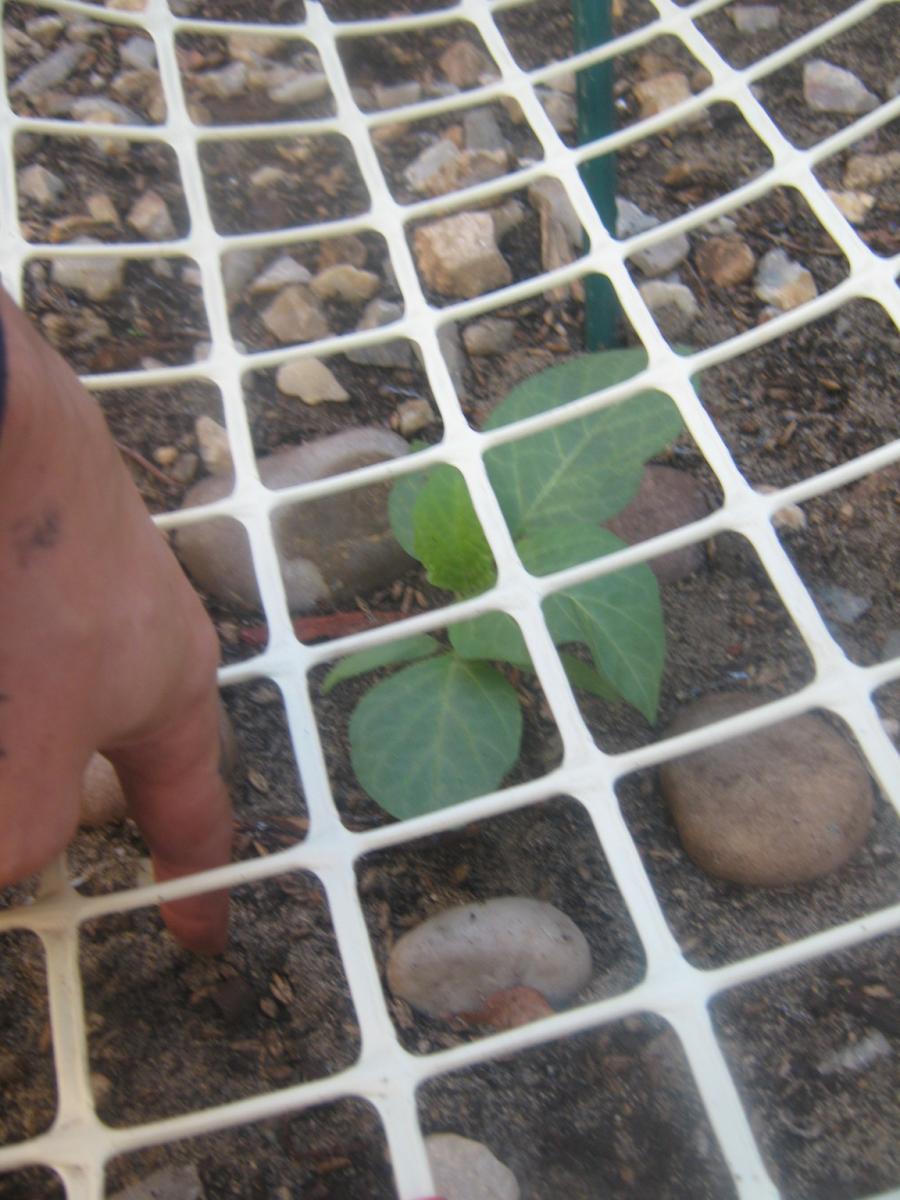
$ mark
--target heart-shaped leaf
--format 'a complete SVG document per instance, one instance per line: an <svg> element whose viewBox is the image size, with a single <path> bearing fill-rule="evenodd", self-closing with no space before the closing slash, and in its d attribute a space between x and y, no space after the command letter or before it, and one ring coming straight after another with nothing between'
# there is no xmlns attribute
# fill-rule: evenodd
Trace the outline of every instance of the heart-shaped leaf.
<svg viewBox="0 0 900 1200"><path fill-rule="evenodd" d="M493 667L448 654L409 666L375 685L361 700L350 721L351 762L359 781L372 798L390 814L402 820L445 807L495 789L518 758L523 718L515 690Z"/></svg>
<svg viewBox="0 0 900 1200"><path fill-rule="evenodd" d="M514 538L541 525L563 526L568 522L602 523L620 511L637 492L644 463L670 443L683 428L677 405L663 392L648 390L590 415L491 450L484 456L488 474ZM582 356L532 377L514 389L492 414L485 427L495 428L553 408L628 379L647 364L644 350L629 349Z"/></svg>

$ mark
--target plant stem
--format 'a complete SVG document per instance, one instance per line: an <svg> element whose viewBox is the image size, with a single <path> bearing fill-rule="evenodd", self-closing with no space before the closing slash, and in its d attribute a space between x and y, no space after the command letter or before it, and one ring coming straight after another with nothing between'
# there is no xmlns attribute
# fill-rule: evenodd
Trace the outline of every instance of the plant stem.
<svg viewBox="0 0 900 1200"><path fill-rule="evenodd" d="M612 132L614 125L612 59L577 73L578 130L579 144L584 144ZM591 351L615 345L618 305L614 288L605 276L592 276L585 280L585 347ZM616 223L614 154L606 154L582 164L580 172L596 209L607 230L614 235ZM607 42L612 35L611 0L572 0L576 52L581 52Z"/></svg>

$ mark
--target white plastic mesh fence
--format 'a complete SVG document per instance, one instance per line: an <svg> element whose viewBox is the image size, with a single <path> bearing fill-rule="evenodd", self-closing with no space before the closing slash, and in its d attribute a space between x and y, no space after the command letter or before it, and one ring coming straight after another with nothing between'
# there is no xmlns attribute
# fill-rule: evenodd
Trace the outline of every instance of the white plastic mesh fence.
<svg viewBox="0 0 900 1200"><path fill-rule="evenodd" d="M450 9L340 24L313 0L298 26L202 21L177 16L164 0L149 0L141 11L57 0L51 10L148 32L154 41L166 104L164 123L134 127L19 116L5 93L0 94L0 260L6 287L19 299L28 262L82 253L76 246L29 243L19 221L14 138L24 132L160 141L175 150L190 221L189 234L172 241L96 247L90 253L153 259L187 255L199 266L210 341L209 357L195 364L89 377L93 390L203 379L220 388L236 475L234 493L213 505L161 517L165 529L227 513L246 526L268 626L269 642L257 657L222 669L223 686L269 677L281 688L310 816L306 840L279 853L180 882L87 898L73 889L62 870L50 873L40 902L0 913L0 930L33 930L45 948L59 1109L51 1129L35 1139L0 1149L0 1170L44 1163L58 1171L72 1200L103 1195L104 1164L119 1154L351 1096L367 1099L383 1121L398 1196L412 1200L434 1194L417 1113L416 1090L425 1080L634 1014L653 1013L669 1022L679 1039L739 1195L756 1199L777 1195L708 1014L710 1000L735 986L858 944L900 925L898 905L716 969L700 970L685 960L615 799L618 779L673 756L817 708L837 714L852 732L885 796L900 811L899 759L871 698L878 688L900 677L900 659L860 667L836 643L772 526L771 515L788 504L808 500L900 460L897 441L769 494L750 486L692 387L691 377L861 298L874 301L900 326L896 259L877 255L843 216L815 174L818 163L900 116L900 97L887 101L806 150L791 144L763 105L753 84L880 11L880 0L863 0L742 71L729 66L697 21L723 6L723 0L703 0L689 7L653 0L655 18L609 45L527 73L516 64L495 17L516 4L462 0ZM79 927L87 920L221 885L250 882L302 867L322 880L360 1030L358 1062L336 1075L158 1122L114 1129L97 1119L92 1093L79 968ZM361 856L561 794L576 798L589 814L642 944L647 973L634 988L518 1029L423 1057L401 1047L387 1006L358 894L354 866ZM731 529L749 539L815 662L814 678L799 690L741 716L616 755L601 752L586 726L542 617L541 601L555 589ZM409 822L353 833L343 824L334 801L307 679L314 666L350 651L489 610L504 610L520 624L564 747L561 764L548 775ZM443 423L444 439L423 454L275 493L260 483L241 382L244 371L384 340L382 329L249 354L234 340L221 268L223 252L370 230L384 237L405 310L389 333L416 343ZM672 395L725 496L721 507L704 519L607 558L538 579L524 571L484 469L485 451L633 394L648 385ZM462 471L497 563L497 586L475 599L322 645L304 645L294 636L269 520L284 505L387 479L441 461ZM621 148L721 101L731 102L771 154L772 165L752 180L651 230L617 242L603 228L577 169L598 147L564 145L534 90L568 72L647 45L663 33L676 37L710 75L705 91L602 140L603 150ZM405 121L504 98L516 99L542 150L540 161L452 196L400 205L392 193L372 141L373 131L398 119L398 111L366 113L357 106L339 49L339 39L441 26L451 20L471 23L497 66L497 75L470 93L416 103L401 113ZM746 205L778 186L797 189L847 262L847 277L829 291L746 332L687 357L676 355L658 330L626 266L627 256ZM650 361L639 379L492 433L475 431L465 418L438 341L441 327L580 279L592 272L606 274ZM411 222L499 196L548 175L561 180L590 239L585 258L496 292L436 309L425 296L407 238ZM363 215L277 232L222 235L213 223L199 151L211 140L335 133L348 139L371 201ZM334 100L334 116L264 125L199 126L189 116L176 49L176 34L236 31L282 37L302 35L316 45Z"/></svg>

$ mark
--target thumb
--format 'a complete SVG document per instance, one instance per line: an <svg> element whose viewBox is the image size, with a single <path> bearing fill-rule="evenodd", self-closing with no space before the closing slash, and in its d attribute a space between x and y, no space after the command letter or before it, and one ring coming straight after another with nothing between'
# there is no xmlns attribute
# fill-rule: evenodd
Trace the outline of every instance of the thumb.
<svg viewBox="0 0 900 1200"><path fill-rule="evenodd" d="M123 784L129 813L135 819L149 848L156 880L162 882L225 865L230 859L232 836L232 811L225 780L220 716L215 693L211 693L190 715L147 738L108 753ZM228 892L218 890L161 905L161 913L171 933L184 947L203 953L221 953L227 940Z"/></svg>

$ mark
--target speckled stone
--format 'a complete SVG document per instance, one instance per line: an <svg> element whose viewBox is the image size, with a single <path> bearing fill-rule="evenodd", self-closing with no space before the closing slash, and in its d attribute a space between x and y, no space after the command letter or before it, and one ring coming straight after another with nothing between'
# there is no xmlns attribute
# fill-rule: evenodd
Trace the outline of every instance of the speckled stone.
<svg viewBox="0 0 900 1200"><path fill-rule="evenodd" d="M661 786L685 849L698 866L710 874L737 883L775 887L810 882L840 868L864 844L873 818L873 791L866 769L851 743L821 716L803 715L667 763L660 770ZM682 710L667 732L672 736L754 708L761 701L760 696L733 692L710 695Z"/></svg>

